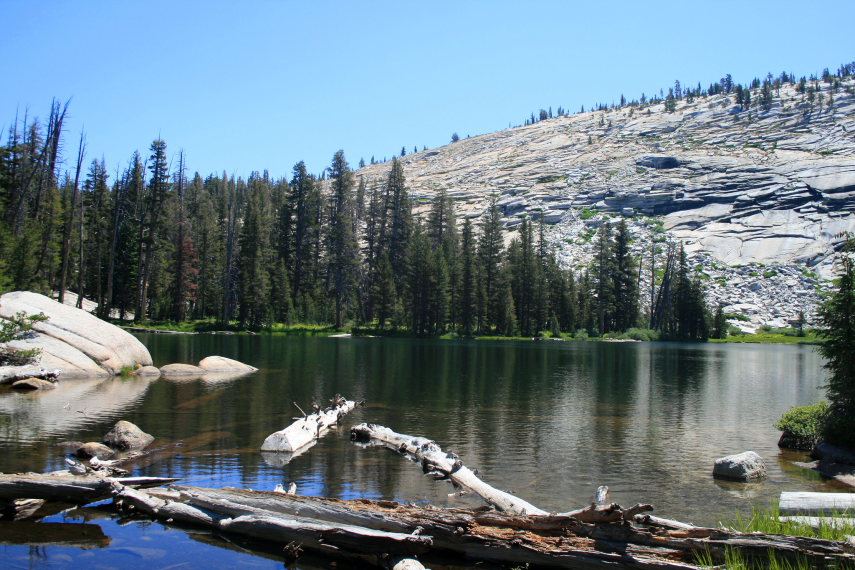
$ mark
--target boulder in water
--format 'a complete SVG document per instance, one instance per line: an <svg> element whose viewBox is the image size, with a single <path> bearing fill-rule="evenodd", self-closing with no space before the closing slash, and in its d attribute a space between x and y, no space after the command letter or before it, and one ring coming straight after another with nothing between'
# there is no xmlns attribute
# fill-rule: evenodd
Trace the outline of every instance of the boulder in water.
<svg viewBox="0 0 855 570"><path fill-rule="evenodd" d="M103 442L114 449L121 450L131 450L144 448L154 441L154 437L147 433L131 422L120 420L115 425L104 437Z"/></svg>
<svg viewBox="0 0 855 570"><path fill-rule="evenodd" d="M763 479L767 477L767 469L765 464L761 457L755 452L751 451L741 453L720 458L715 461L713 472L713 477L741 481L751 481Z"/></svg>

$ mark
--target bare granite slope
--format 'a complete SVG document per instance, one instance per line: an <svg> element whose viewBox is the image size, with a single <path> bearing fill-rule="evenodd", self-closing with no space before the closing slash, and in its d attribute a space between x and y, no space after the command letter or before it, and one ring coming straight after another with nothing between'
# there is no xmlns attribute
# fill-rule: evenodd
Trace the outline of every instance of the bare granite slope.
<svg viewBox="0 0 855 570"><path fill-rule="evenodd" d="M444 188L455 200L458 214L478 218L484 212L490 196L497 195L508 228L518 225L522 215L544 218L566 264L581 267L589 258L590 232L611 216L632 216L639 252L651 237L651 228L667 230L666 238L682 240L700 270L709 275L712 299L739 308L757 324L770 323L781 326L817 301L817 277L830 278L843 231L855 231L855 107L852 80L846 80L828 105L830 86L822 83L823 99L810 103L790 85L782 87L768 111L754 105L748 110L735 105L733 95L719 95L678 102L675 113L667 113L662 103L641 109L631 107L558 117L523 126L461 140L444 147L401 157L416 212L424 211L435 194ZM389 163L367 166L357 171L369 188L386 181Z"/></svg>

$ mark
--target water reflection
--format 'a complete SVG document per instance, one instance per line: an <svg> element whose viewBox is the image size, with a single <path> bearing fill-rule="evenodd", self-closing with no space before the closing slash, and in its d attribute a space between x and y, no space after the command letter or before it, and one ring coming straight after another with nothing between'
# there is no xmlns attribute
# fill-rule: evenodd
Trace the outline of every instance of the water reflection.
<svg viewBox="0 0 855 570"><path fill-rule="evenodd" d="M708 524L773 500L781 490L823 490L830 484L780 459L774 422L788 407L816 401L823 376L820 359L811 349L797 346L742 346L629 343L548 343L416 341L400 339L327 339L260 336L154 335L142 337L157 363L196 362L212 353L238 359L262 369L253 375L221 382L157 380L141 388L117 380L118 396L108 383L80 385L81 395L74 402L107 401L97 416L53 418L65 402L36 399L34 404L17 395L0 395L1 446L14 452L14 470L42 470L61 461L61 451L49 445L52 438L99 439L117 418L132 421L163 442L186 442L137 465L139 474L183 477L182 484L269 489L295 481L299 493L347 498L363 496L448 505L479 505L474 497L450 497L451 487L423 476L420 467L383 448L360 449L348 441L347 426L364 421L384 424L400 432L429 437L458 454L494 486L510 490L546 510L561 511L587 504L599 484L610 486L612 499L620 503L651 502L659 515ZM345 427L328 435L305 454L287 459L265 457L258 449L266 436L288 425L298 412L293 404L323 403L336 393L368 402L345 419ZM764 484L740 488L716 483L710 475L715 457L752 449L765 458L771 475Z"/></svg>

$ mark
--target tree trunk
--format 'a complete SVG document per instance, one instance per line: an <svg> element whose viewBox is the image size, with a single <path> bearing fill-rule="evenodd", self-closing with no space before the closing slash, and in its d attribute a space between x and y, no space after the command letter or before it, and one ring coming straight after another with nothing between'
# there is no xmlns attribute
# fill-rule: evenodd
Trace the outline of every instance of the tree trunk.
<svg viewBox="0 0 855 570"><path fill-rule="evenodd" d="M351 428L351 440L367 443L377 442L410 457L421 464L425 474L432 474L440 479L449 479L453 484L470 490L478 494L489 504L506 513L524 515L529 514L546 515L546 512L525 501L489 485L483 482L452 453L446 453L434 442L425 438L399 434L386 427L373 424L361 424Z"/></svg>
<svg viewBox="0 0 855 570"><path fill-rule="evenodd" d="M295 454L319 439L333 426L339 422L340 418L354 409L357 403L337 395L333 400L333 405L325 410L318 410L311 414L306 414L303 418L299 418L286 428L271 434L265 439L261 447L261 451L289 452Z"/></svg>
<svg viewBox="0 0 855 570"><path fill-rule="evenodd" d="M61 261L61 267L58 302L64 303L64 295L67 288L67 275L68 271L71 246L71 237L75 212L77 207L77 203L79 192L79 180L82 168L82 164L85 153L85 139L83 133L81 132L73 187L69 211L65 214L67 215L63 231Z"/></svg>

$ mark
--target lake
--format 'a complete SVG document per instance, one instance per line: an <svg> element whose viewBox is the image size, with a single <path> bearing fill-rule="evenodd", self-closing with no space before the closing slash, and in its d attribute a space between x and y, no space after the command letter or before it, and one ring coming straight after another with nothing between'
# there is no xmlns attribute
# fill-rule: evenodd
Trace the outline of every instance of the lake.
<svg viewBox="0 0 855 570"><path fill-rule="evenodd" d="M361 448L349 442L348 426L366 421L385 425L399 432L428 437L457 454L489 484L514 493L546 511L566 511L589 504L598 485L609 485L612 500L626 506L639 502L652 503L656 515L707 526L751 511L752 505L769 506L783 490L849 490L790 463L806 455L779 451L774 423L787 408L820 400L824 378L821 359L812 348L789 345L470 341L288 337L260 335L139 335L158 364L197 361L212 353L234 358L261 368L256 374L229 380L65 380L55 391L24 394L0 391L1 471L46 471L64 468L63 449L55 444L64 440L99 441L119 418L131 421L158 438L157 445L182 442L177 454L134 470L139 475L182 477L182 484L218 487L233 486L267 490L294 482L300 494L346 498L366 497L457 506L478 506L476 498L452 496L450 484L423 477L420 467L383 448ZM98 524L110 541L107 547L88 549L53 546L0 545L5 568L48 568L94 566L102 568L231 567L283 567L278 554L255 554L206 534L164 527L158 523L116 517L106 509L79 509L51 517L47 521ZM284 427L312 402L325 402L337 393L366 403L344 419L343 427L291 462L257 451L267 435ZM770 474L765 482L750 484L724 483L711 478L712 464L718 456L754 450L765 459Z"/></svg>

